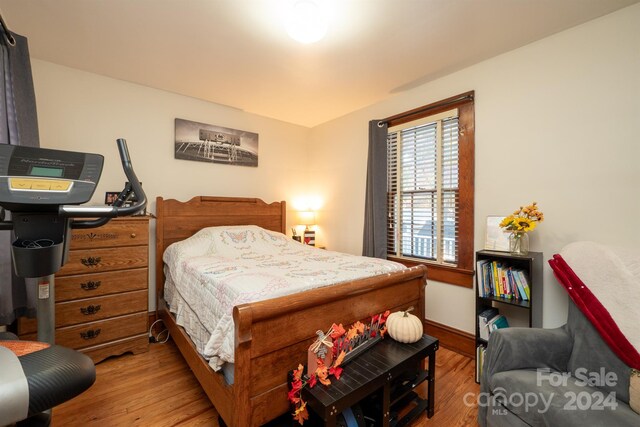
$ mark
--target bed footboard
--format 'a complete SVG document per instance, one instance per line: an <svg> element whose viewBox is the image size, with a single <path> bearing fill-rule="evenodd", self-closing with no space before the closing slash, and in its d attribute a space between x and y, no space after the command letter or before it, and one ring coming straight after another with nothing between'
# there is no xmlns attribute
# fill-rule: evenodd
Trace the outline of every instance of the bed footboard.
<svg viewBox="0 0 640 427"><path fill-rule="evenodd" d="M412 306L416 307L418 316L424 320L424 290L426 283L426 267L418 266L403 271L362 279L261 302L244 304L234 308L235 334L235 381L233 389L235 407L239 409L234 411L232 420L224 419L227 424L238 426L258 426L288 411L287 390L287 372L306 360L308 347L315 340L315 330L326 330L333 322L347 325L387 310L395 311Z"/></svg>

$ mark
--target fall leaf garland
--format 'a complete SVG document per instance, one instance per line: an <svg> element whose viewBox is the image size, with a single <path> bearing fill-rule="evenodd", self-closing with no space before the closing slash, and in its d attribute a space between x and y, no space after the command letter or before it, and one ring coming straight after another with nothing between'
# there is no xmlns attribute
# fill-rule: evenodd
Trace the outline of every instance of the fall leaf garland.
<svg viewBox="0 0 640 427"><path fill-rule="evenodd" d="M315 372L309 376L304 374L305 367L300 363L297 369L293 370L291 385L288 395L288 400L294 405L295 410L292 414L293 418L302 426L309 416L306 406L306 402L301 398L301 391L308 385L311 389L319 382L328 387L331 383L330 376L334 376L336 380L340 380L343 370L341 366L347 353L354 348L347 343L357 342L357 338L366 334L369 336L363 338L375 337L378 334L383 337L386 332L386 320L390 313L389 309L386 312L373 316L371 320L371 326L367 327L361 322L356 322L346 331L342 324L337 325L334 323L331 328L330 336L334 341L340 339L341 345L335 345L331 348L334 354L334 360L331 366L326 366L321 358L317 359L317 368Z"/></svg>

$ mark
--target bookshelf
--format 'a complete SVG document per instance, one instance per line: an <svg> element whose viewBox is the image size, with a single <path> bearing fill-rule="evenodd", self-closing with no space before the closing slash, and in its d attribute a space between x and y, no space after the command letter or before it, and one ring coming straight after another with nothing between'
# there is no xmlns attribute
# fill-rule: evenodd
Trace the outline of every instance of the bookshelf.
<svg viewBox="0 0 640 427"><path fill-rule="evenodd" d="M480 380L479 357L482 349L486 348L487 340L481 338L481 325L479 315L490 308L495 308L506 317L510 324L519 322L518 326L542 328L543 268L543 254L539 252L530 252L526 255L513 255L507 252L481 250L476 253L476 283L475 296L476 306L475 325L476 355L476 383ZM513 294L509 297L492 295L492 291L483 297L479 291L481 288L483 294L485 289L483 285L486 281L488 272L479 271L478 266L484 264L501 265L512 271L521 271L526 278L529 289L529 299L518 299Z"/></svg>

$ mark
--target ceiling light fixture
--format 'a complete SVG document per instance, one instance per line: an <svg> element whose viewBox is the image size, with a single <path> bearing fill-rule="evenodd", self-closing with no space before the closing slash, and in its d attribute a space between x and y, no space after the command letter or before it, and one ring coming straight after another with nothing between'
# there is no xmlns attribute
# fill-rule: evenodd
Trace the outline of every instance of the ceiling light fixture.
<svg viewBox="0 0 640 427"><path fill-rule="evenodd" d="M296 0L289 10L285 22L287 33L295 40L304 44L308 44L316 42L320 40L326 35L328 26L327 13L320 1L306 0Z"/></svg>

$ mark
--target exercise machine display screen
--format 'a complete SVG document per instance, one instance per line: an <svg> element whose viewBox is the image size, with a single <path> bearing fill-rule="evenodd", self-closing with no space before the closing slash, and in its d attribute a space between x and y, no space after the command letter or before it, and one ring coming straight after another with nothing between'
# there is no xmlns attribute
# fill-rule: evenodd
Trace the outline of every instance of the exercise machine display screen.
<svg viewBox="0 0 640 427"><path fill-rule="evenodd" d="M30 171L31 176L54 177L63 177L64 168L53 168L49 167L33 166Z"/></svg>
<svg viewBox="0 0 640 427"><path fill-rule="evenodd" d="M51 210L60 205L76 205L86 203L91 199L101 175L104 160L103 155L31 147L0 145L0 205L12 211L40 210Z"/></svg>

